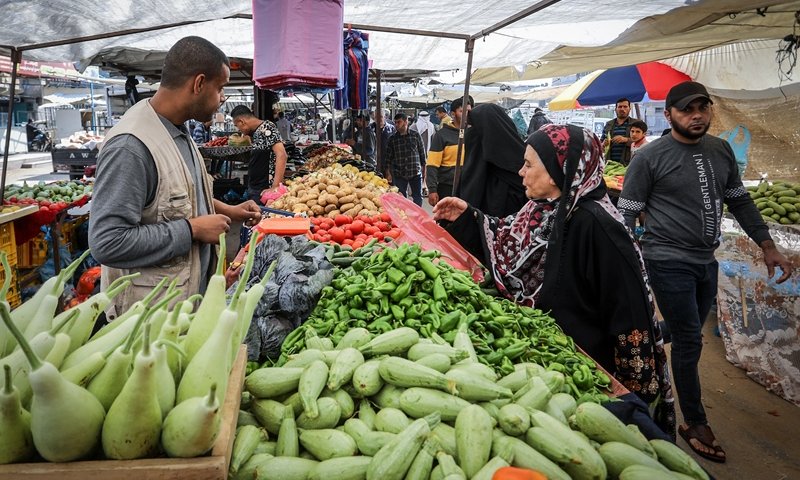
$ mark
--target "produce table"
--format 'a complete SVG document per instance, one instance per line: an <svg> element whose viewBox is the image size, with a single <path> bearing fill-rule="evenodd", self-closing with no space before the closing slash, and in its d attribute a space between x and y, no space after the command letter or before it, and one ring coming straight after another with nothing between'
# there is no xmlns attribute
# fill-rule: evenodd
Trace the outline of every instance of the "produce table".
<svg viewBox="0 0 800 480"><path fill-rule="evenodd" d="M252 150L252 146L239 146L199 147L200 152L204 158L208 158L212 160L212 167L211 172L216 171L216 162L228 163L230 168L228 168L226 178L232 178L233 163L248 163Z"/></svg>
<svg viewBox="0 0 800 480"><path fill-rule="evenodd" d="M225 403L222 407L222 424L220 433L209 456L187 459L157 458L125 461L109 460L87 461L64 463L35 463L0 465L0 478L28 480L129 480L133 478L140 480L161 480L169 478L184 480L226 480L235 436L236 426L246 365L246 347L241 345L231 371Z"/></svg>

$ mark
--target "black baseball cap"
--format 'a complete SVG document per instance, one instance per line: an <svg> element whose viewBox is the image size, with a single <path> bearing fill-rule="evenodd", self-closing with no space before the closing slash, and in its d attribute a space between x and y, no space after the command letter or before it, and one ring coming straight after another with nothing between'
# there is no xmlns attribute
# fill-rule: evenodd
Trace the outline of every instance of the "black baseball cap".
<svg viewBox="0 0 800 480"><path fill-rule="evenodd" d="M683 110L688 104L697 99L702 98L706 99L709 103L713 104L709 94L704 85L700 83L691 81L686 81L671 88L667 95L665 102L665 108L669 109L673 107Z"/></svg>

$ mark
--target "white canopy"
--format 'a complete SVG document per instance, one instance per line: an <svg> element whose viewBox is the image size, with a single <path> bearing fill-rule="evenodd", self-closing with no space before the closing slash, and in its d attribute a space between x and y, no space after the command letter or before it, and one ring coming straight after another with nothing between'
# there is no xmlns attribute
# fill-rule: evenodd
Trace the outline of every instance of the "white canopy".
<svg viewBox="0 0 800 480"><path fill-rule="evenodd" d="M473 66L478 69L472 79L476 84L550 77L559 75L670 58L748 39L779 39L792 32L794 13L800 9L800 0L650 0L633 4L628 0L541 0L531 5L531 0L406 0L345 0L345 23L370 32L370 56L374 68L390 71L404 69L436 70L463 69L466 65L465 40L471 36L475 41ZM230 57L253 58L251 0L200 2L185 0L0 0L4 18L0 36L0 54L9 55L12 46L22 50L24 59L46 61L77 61L82 69L91 64L121 65L134 69L158 71L166 51L178 39L187 35L204 36L222 48ZM755 88L739 81L738 75L728 75L730 83L721 82L720 89ZM703 68L696 61L685 59L682 68ZM487 36L482 35L500 23L503 27ZM776 87L775 82L759 82L756 86ZM399 30L428 35L390 34ZM767 63L775 55L764 55L758 59ZM110 37L123 31L131 34Z"/></svg>

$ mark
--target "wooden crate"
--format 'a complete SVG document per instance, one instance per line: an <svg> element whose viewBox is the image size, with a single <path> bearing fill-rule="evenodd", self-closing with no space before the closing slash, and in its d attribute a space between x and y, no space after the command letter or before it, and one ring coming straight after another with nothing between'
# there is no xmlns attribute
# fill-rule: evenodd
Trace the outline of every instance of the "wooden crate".
<svg viewBox="0 0 800 480"><path fill-rule="evenodd" d="M187 459L159 458L121 461L111 460L86 461L65 463L36 463L0 465L0 479L29 480L160 480L176 479L185 480L226 480L235 434L247 359L246 346L241 345L230 375L225 402L222 408L222 420L221 431L209 456Z"/></svg>

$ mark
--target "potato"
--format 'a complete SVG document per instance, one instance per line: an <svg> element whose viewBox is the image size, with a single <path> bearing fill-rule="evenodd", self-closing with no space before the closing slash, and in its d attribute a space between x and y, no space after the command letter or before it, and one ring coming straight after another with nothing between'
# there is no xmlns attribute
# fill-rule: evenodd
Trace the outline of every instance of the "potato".
<svg viewBox="0 0 800 480"><path fill-rule="evenodd" d="M314 205L316 206L311 207L311 210L314 215L317 216L323 215L325 212L324 207L323 207L319 205Z"/></svg>
<svg viewBox="0 0 800 480"><path fill-rule="evenodd" d="M341 198L342 197L348 196L354 194L354 190L350 187L346 187L339 189L336 193L337 197Z"/></svg>
<svg viewBox="0 0 800 480"><path fill-rule="evenodd" d="M367 184L365 181L361 180L357 180L354 184L355 187L358 188L362 188L366 186Z"/></svg>
<svg viewBox="0 0 800 480"><path fill-rule="evenodd" d="M357 216L359 211L359 208L356 207L344 212L344 214L348 216L353 217Z"/></svg>
<svg viewBox="0 0 800 480"><path fill-rule="evenodd" d="M349 204L354 203L359 200L356 196L356 195L350 194L352 195L342 196L338 197L338 199L340 204Z"/></svg>
<svg viewBox="0 0 800 480"><path fill-rule="evenodd" d="M356 204L355 204L351 202L351 203L342 204L339 208L342 211L348 211L354 209L356 206Z"/></svg>
<svg viewBox="0 0 800 480"><path fill-rule="evenodd" d="M332 184L327 186L326 191L331 194L337 194L337 192L341 189L336 185L334 185Z"/></svg>
<svg viewBox="0 0 800 480"><path fill-rule="evenodd" d="M317 200L314 199L306 201L306 205L310 208L311 208L318 205L318 204Z"/></svg>
<svg viewBox="0 0 800 480"><path fill-rule="evenodd" d="M338 213L338 209L336 204L329 204L325 206L324 211L325 213L329 213L333 211L337 211Z"/></svg>
<svg viewBox="0 0 800 480"><path fill-rule="evenodd" d="M369 210L376 210L376 205L368 198L363 198L363 196L360 200L360 204L365 208Z"/></svg>
<svg viewBox="0 0 800 480"><path fill-rule="evenodd" d="M329 177L326 179L326 183L329 185L333 185L338 186L340 185L340 181L339 178L335 177Z"/></svg>
<svg viewBox="0 0 800 480"><path fill-rule="evenodd" d="M339 215L341 215L341 212L338 210L334 210L330 212L327 213L328 217L332 219Z"/></svg>

